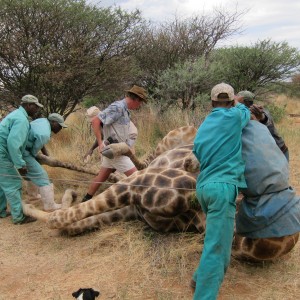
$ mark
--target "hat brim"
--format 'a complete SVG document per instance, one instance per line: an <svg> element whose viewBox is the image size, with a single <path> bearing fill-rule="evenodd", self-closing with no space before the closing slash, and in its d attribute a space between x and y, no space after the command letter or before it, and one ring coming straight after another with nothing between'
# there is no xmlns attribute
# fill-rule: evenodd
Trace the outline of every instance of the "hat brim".
<svg viewBox="0 0 300 300"><path fill-rule="evenodd" d="M61 127L65 128L69 127L64 123L58 123Z"/></svg>
<svg viewBox="0 0 300 300"><path fill-rule="evenodd" d="M212 101L217 102L227 102L234 101L234 98L233 100L228 98L226 99L211 99Z"/></svg>
<svg viewBox="0 0 300 300"><path fill-rule="evenodd" d="M142 101L146 103L147 103L147 99L145 98L143 97L145 96L142 96L139 94L131 90L125 90L125 92L129 92L139 97L141 100Z"/></svg>
<svg viewBox="0 0 300 300"><path fill-rule="evenodd" d="M44 107L41 103L37 102L30 102L22 101L21 104L34 104L39 107L42 108Z"/></svg>

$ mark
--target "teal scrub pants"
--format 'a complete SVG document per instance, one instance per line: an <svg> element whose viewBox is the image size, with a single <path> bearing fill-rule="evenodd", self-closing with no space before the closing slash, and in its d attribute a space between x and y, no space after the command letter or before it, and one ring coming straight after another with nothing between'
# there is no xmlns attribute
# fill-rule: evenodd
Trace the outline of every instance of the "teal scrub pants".
<svg viewBox="0 0 300 300"><path fill-rule="evenodd" d="M193 278L196 283L196 287L193 300L213 300L217 299L220 287L223 281L225 273L229 264L230 260L232 243L234 231L234 220L236 208L235 200L238 193L238 189L235 185L224 183L209 183L197 189L196 194L202 208L206 216L206 225L204 245L199 265L193 276Z"/></svg>
<svg viewBox="0 0 300 300"><path fill-rule="evenodd" d="M13 223L18 223L24 219L22 207L21 193L22 185L22 180L18 172L10 161L2 157L1 156L0 167L0 216L5 218L6 214L7 202L10 206L11 217L12 216Z"/></svg>
<svg viewBox="0 0 300 300"><path fill-rule="evenodd" d="M50 184L49 178L47 173L37 160L30 154L26 151L25 152L22 158L26 161L27 171L26 178L33 182L36 186L40 187L45 186Z"/></svg>

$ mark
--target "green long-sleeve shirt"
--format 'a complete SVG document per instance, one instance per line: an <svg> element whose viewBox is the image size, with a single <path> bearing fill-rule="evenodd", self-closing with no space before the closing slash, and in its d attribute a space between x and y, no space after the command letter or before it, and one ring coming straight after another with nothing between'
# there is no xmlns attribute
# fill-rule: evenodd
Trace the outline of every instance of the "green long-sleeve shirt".
<svg viewBox="0 0 300 300"><path fill-rule="evenodd" d="M25 161L23 159L22 155L24 151L27 142L30 125L29 124L28 115L25 109L21 106L16 110L7 115L0 123L0 156L2 160L7 160L13 163L13 164L17 169L21 168L26 165Z"/></svg>
<svg viewBox="0 0 300 300"><path fill-rule="evenodd" d="M250 119L250 112L248 108L242 104L237 104L236 106L228 109L226 108L214 108L201 125L198 130L194 142L194 147L193 152L199 161L200 163L200 173L197 180L197 188L211 182L221 182L233 184L239 187L246 187L246 183L244 177L244 170L245 166L242 158L241 147L241 141L242 129L246 126Z"/></svg>

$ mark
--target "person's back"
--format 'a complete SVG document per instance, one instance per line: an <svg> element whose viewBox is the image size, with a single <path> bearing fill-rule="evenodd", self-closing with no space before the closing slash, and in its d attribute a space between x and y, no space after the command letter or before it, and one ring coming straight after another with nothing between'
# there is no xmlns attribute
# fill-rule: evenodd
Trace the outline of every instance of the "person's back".
<svg viewBox="0 0 300 300"><path fill-rule="evenodd" d="M45 144L47 144L50 140L51 133L51 129L50 124L47 118L39 118L29 123L31 124L30 125L30 129L28 139L26 146L26 149L35 157Z"/></svg>
<svg viewBox="0 0 300 300"><path fill-rule="evenodd" d="M63 128L68 127L65 125L63 116L56 113L51 113L53 114L49 114L48 118L40 118L36 119L30 123L31 127L29 133L29 135L24 154L24 159L26 163L28 171L27 176L31 183L28 186L28 192L32 198L38 197L38 191L44 206L44 210L49 211L55 210L61 208L61 205L55 203L54 198L54 194L53 185L51 184L47 173L36 159L37 155L40 150L45 154L48 155L45 146L50 140L51 132L57 133Z"/></svg>
<svg viewBox="0 0 300 300"><path fill-rule="evenodd" d="M242 91L241 91L237 94L236 98L239 102L244 104L250 109L251 113L255 116L258 121L266 126L274 139L277 145L282 152L285 156L288 161L289 161L289 153L288 148L283 139L280 135L278 131L275 126L274 121L269 110L260 105L254 104L255 96L252 92L246 90Z"/></svg>
<svg viewBox="0 0 300 300"><path fill-rule="evenodd" d="M0 124L0 157L4 158L4 157L12 162L16 168L20 168L25 165L25 163L22 157L26 144L24 143L28 137L29 124L27 111L26 113L22 106L20 108L12 112L5 117ZM13 146L16 145L16 147Z"/></svg>
<svg viewBox="0 0 300 300"><path fill-rule="evenodd" d="M243 104L237 104L237 106L228 108L224 107L219 107L213 108L212 112L207 117L198 130L194 143L194 154L201 163L200 167L201 171L198 177L198 184L201 186L209 182L225 182L234 184L240 187L245 187L245 181L243 175L244 165L241 152L241 137L242 131L249 119L249 113Z"/></svg>

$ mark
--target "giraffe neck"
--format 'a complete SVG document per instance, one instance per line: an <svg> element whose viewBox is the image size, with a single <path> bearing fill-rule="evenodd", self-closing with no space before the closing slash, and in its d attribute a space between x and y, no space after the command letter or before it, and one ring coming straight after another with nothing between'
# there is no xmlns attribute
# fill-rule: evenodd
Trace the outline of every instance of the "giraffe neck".
<svg viewBox="0 0 300 300"><path fill-rule="evenodd" d="M292 235L275 238L265 238L253 239L236 235L235 234L233 245L233 249L232 254L237 258L250 261L257 262L276 259L286 254L292 250L298 241L299 237L299 233L297 233Z"/></svg>

